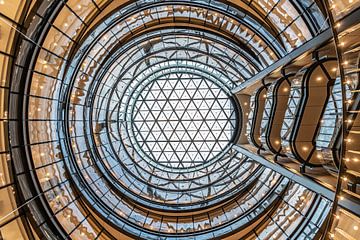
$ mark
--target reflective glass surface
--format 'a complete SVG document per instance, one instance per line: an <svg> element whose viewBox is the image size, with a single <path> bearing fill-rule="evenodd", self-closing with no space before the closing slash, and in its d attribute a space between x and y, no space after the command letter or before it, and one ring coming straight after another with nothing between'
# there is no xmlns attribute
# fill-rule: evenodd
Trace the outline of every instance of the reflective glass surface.
<svg viewBox="0 0 360 240"><path fill-rule="evenodd" d="M151 160L157 163L176 168L186 168L201 164L208 161L222 152L232 138L236 122L234 108L233 104L225 92L214 83L206 79L184 73L179 73L161 77L150 82L144 87L134 91L139 92L135 98L134 106L130 105L129 108L132 108L132 130L138 145L138 150L143 152L150 157Z"/></svg>
<svg viewBox="0 0 360 240"><path fill-rule="evenodd" d="M242 112L232 91L274 63L322 32L328 25L316 2L311 0L301 1L227 1L185 0L170 2L153 0L123 1L90 0L40 1L0 0L0 198L1 202L0 223L1 238L10 239L57 239L199 239L222 238L241 231L239 238L275 236L286 238L303 230L302 236L311 238L326 218L326 214L310 215L317 206L327 206L321 195L307 189L236 150L234 146L241 131ZM265 219L255 228L249 225L259 219ZM311 219L305 227L305 219Z"/></svg>

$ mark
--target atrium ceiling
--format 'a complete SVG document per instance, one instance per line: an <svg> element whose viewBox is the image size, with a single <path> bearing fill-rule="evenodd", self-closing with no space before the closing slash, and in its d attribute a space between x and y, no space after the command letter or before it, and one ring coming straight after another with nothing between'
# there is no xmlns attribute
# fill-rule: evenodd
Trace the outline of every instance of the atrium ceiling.
<svg viewBox="0 0 360 240"><path fill-rule="evenodd" d="M174 1L156 0L0 0L0 239L293 239L357 239L360 223L360 115L359 75L360 57L360 0L178 0Z"/></svg>

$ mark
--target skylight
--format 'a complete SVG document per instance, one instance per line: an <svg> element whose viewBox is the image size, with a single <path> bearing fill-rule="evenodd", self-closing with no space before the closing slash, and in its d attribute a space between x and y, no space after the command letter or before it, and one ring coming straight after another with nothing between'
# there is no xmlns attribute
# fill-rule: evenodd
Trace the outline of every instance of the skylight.
<svg viewBox="0 0 360 240"><path fill-rule="evenodd" d="M138 145L138 150L143 152L153 161L171 168L186 168L193 167L207 162L215 157L222 152L232 138L234 132L236 119L233 103L229 97L221 88L211 81L201 76L198 76L187 73L172 73L150 82L138 95L132 115L133 119L133 129L136 141Z"/></svg>

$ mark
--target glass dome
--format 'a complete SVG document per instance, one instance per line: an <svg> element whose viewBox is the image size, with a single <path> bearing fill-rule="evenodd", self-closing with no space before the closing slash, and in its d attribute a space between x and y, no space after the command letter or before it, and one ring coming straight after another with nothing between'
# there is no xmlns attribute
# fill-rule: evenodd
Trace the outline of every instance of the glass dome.
<svg viewBox="0 0 360 240"><path fill-rule="evenodd" d="M184 0L168 1L150 0L128 1L88 0L46 1L0 0L0 239L262 239L317 239L325 236L342 239L344 231L354 237L357 225L348 228L348 222L357 222L357 206L359 166L358 161L357 134L359 49L356 40L359 6L358 1L331 0L327 1L304 0L253 0L230 1ZM352 221L340 221L340 216L347 216ZM339 47L343 49L344 63L341 58ZM348 189L341 184L346 178Z"/></svg>
<svg viewBox="0 0 360 240"><path fill-rule="evenodd" d="M130 113L129 120L133 122L130 129L131 133L134 137L137 151L155 164L160 164L170 168L175 168L186 169L202 165L219 155L230 143L234 136L236 125L236 115L233 103L226 92L210 80L185 72L176 72L176 69L172 69L173 73L167 75L163 75L149 82L144 86L134 90L134 102L130 102L128 107Z"/></svg>

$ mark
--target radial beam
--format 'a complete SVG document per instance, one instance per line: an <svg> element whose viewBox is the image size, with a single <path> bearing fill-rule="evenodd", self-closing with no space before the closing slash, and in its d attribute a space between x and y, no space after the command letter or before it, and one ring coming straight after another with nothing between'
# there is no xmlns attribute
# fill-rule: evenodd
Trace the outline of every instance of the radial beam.
<svg viewBox="0 0 360 240"><path fill-rule="evenodd" d="M296 171L288 169L285 167L273 162L271 162L260 155L252 152L238 145L234 145L233 149L247 156L256 161L262 165L271 169L275 171L297 183L309 189L310 190L318 193L330 200L334 198L334 191L307 177ZM358 207L360 203L358 198L354 196L349 192L344 192L343 195L344 199L339 201L339 206L357 215L360 215L360 208Z"/></svg>
<svg viewBox="0 0 360 240"><path fill-rule="evenodd" d="M239 93L243 90L255 84L262 79L277 69L283 66L287 65L300 56L305 53L309 51L314 50L331 39L332 39L332 33L330 27L321 33L291 52L274 63L247 80L232 90L233 94ZM348 15L341 20L341 25L339 31L340 32L358 23L358 16L360 16L360 8L359 8Z"/></svg>

